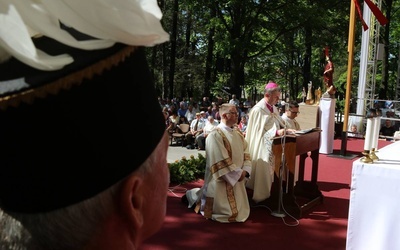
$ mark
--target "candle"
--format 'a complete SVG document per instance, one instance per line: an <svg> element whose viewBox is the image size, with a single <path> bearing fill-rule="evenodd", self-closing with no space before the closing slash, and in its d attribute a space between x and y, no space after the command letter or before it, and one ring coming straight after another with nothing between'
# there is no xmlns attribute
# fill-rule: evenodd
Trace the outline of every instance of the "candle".
<svg viewBox="0 0 400 250"><path fill-rule="evenodd" d="M373 118L375 119L374 130L374 135L372 145L372 149L373 147L376 151L378 148L378 141L381 121L381 117L380 116Z"/></svg>
<svg viewBox="0 0 400 250"><path fill-rule="evenodd" d="M376 148L374 147L377 141L376 136L375 138L376 134L376 121L377 123L376 117L373 117L372 120L372 130L371 134L372 132L371 141L371 149L372 149Z"/></svg>
<svg viewBox="0 0 400 250"><path fill-rule="evenodd" d="M371 149L372 144L373 130L373 118L367 118L366 132L365 137L364 151L370 151Z"/></svg>

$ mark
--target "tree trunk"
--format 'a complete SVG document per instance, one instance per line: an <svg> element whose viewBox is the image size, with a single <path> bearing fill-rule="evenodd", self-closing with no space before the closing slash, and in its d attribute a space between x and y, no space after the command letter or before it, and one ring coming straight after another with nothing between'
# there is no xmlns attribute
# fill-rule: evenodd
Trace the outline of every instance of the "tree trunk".
<svg viewBox="0 0 400 250"><path fill-rule="evenodd" d="M175 61L176 56L177 32L178 14L179 8L179 4L178 0L174 0L173 15L172 33L170 38L171 46L170 66L169 75L169 98L173 99L174 87L174 75L176 62Z"/></svg>
<svg viewBox="0 0 400 250"><path fill-rule="evenodd" d="M231 72L230 85L230 92L231 94L235 94L238 98L239 100L241 97L241 93L242 87L240 87L244 85L244 67L246 59L246 56L242 54L240 50L234 49L233 48L233 52L231 55L231 69L230 74Z"/></svg>
<svg viewBox="0 0 400 250"><path fill-rule="evenodd" d="M208 34L208 44L206 62L205 75L205 79L203 96L210 96L210 89L212 82L213 82L211 78L212 74L213 56L214 46L215 42L214 41L215 28L216 27L212 26L209 31ZM212 19L216 16L216 12L214 6L212 6L210 10L210 15Z"/></svg>

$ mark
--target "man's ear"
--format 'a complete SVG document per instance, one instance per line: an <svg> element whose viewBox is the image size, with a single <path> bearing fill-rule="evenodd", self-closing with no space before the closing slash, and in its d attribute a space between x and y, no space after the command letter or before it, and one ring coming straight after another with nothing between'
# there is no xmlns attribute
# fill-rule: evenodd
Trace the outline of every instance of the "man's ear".
<svg viewBox="0 0 400 250"><path fill-rule="evenodd" d="M139 176L134 174L129 176L123 183L122 188L120 200L120 206L124 215L122 216L128 220L127 222L131 223L134 228L138 229L142 227L144 222L143 215L144 192L143 185L143 179Z"/></svg>

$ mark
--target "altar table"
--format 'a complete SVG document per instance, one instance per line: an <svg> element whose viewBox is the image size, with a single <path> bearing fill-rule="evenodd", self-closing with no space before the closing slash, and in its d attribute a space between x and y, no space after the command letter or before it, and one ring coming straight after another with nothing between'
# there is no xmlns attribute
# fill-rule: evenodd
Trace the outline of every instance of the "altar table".
<svg viewBox="0 0 400 250"><path fill-rule="evenodd" d="M353 162L352 171L347 236L346 249L349 250L377 250L400 249L400 140L378 150L376 154L380 159L372 163L365 163L360 159Z"/></svg>

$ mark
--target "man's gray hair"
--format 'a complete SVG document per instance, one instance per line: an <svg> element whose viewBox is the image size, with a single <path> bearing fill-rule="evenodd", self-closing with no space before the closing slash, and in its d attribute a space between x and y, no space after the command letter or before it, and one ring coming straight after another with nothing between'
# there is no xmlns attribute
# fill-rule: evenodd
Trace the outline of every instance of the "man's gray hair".
<svg viewBox="0 0 400 250"><path fill-rule="evenodd" d="M264 91L264 95L268 93L269 94L271 94L276 91L281 91L280 87L278 86L279 87L271 88L265 88Z"/></svg>

